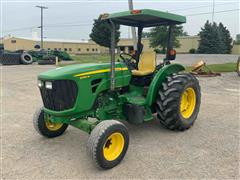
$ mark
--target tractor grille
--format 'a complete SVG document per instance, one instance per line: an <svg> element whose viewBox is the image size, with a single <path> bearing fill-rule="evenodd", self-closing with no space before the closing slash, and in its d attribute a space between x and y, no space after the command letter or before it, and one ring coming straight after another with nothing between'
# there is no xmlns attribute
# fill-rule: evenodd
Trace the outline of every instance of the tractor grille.
<svg viewBox="0 0 240 180"><path fill-rule="evenodd" d="M78 92L78 90L77 86L75 82L71 80L55 80L57 81L52 81L52 89L47 89L45 86L45 82L43 82L43 86L40 89L41 94L43 102L45 108L56 111L61 111L73 108L74 107Z"/></svg>

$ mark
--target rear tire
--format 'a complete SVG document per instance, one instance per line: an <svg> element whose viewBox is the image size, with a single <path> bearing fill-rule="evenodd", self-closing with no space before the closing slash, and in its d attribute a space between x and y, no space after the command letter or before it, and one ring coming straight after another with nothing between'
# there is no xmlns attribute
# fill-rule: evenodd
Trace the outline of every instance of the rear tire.
<svg viewBox="0 0 240 180"><path fill-rule="evenodd" d="M182 74L177 74L169 76L166 79L162 84L159 90L156 102L157 116L161 124L165 127L171 130L176 130L183 131L189 129L194 123L197 117L199 111L201 100L201 95L199 83L197 79L192 75L188 73L184 73Z"/></svg>
<svg viewBox="0 0 240 180"><path fill-rule="evenodd" d="M35 113L33 119L33 124L36 131L41 135L45 137L51 138L59 136L63 134L67 128L68 126L68 124L57 123L53 123L46 119L45 117L46 117L43 110L43 107L39 108L38 108Z"/></svg>
<svg viewBox="0 0 240 180"><path fill-rule="evenodd" d="M52 65L56 64L56 62L52 60L38 60L38 65Z"/></svg>
<svg viewBox="0 0 240 180"><path fill-rule="evenodd" d="M0 63L4 65L19 65L20 63L20 53L3 53L0 58Z"/></svg>
<svg viewBox="0 0 240 180"><path fill-rule="evenodd" d="M21 60L22 64L29 65L27 64L32 64L33 60L31 55L27 53L22 53L21 56Z"/></svg>
<svg viewBox="0 0 240 180"><path fill-rule="evenodd" d="M237 62L237 72L240 77L240 55Z"/></svg>
<svg viewBox="0 0 240 180"><path fill-rule="evenodd" d="M120 122L119 122L115 120L107 120L99 123L92 131L88 140L88 144L87 145L88 151L93 160L97 165L99 167L105 169L109 169L119 164L124 157L127 151L129 142L129 137L127 128Z"/></svg>

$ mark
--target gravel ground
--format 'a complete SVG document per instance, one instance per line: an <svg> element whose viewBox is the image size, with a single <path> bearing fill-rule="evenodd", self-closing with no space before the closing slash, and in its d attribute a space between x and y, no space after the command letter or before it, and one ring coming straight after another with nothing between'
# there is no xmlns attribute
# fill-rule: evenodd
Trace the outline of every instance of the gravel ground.
<svg viewBox="0 0 240 180"><path fill-rule="evenodd" d="M35 110L41 103L40 94L37 87L36 81L36 77L38 73L54 68L54 66L22 65L17 66L2 66L2 96L2 122L1 127L2 133L1 137L2 141L2 179L9 179L106 179L128 179L132 178L143 179L149 178L186 179L214 178L219 179L239 179L239 155L240 151L239 142L239 113L240 77L235 73L228 73L224 74L220 77L208 78L199 78L202 90L202 100L201 109L197 120L194 126L190 130L183 132L174 132L164 129L156 120L140 125L128 125L130 136L130 145L127 153L121 164L110 170L105 171L97 169L90 160L86 152L86 144L88 135L80 130L70 127L63 136L52 139L46 139L37 134L32 125L32 116Z"/></svg>

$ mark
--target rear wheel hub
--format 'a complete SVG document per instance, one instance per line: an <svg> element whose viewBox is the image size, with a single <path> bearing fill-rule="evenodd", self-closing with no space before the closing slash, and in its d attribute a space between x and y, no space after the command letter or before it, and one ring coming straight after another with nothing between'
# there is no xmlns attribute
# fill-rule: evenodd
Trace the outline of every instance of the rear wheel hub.
<svg viewBox="0 0 240 180"><path fill-rule="evenodd" d="M187 119L188 118L193 114L196 104L196 94L194 89L190 87L186 89L183 93L181 98L180 107L180 112L183 117Z"/></svg>

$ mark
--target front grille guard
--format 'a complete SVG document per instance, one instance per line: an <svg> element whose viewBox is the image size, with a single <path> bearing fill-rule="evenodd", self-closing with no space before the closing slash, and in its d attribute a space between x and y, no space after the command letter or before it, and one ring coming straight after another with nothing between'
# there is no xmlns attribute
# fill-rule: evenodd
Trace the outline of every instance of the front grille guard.
<svg viewBox="0 0 240 180"><path fill-rule="evenodd" d="M52 83L52 89L47 89L45 86L45 82L47 81L43 81L43 85L40 89L41 94L43 103L45 108L46 108L53 111L61 111L68 110L74 107L77 97L78 92L78 88L75 82L76 81L68 80L54 80L56 81L51 81Z"/></svg>

